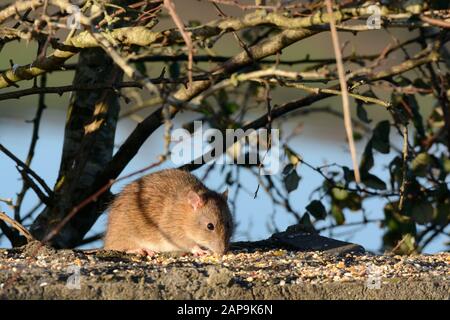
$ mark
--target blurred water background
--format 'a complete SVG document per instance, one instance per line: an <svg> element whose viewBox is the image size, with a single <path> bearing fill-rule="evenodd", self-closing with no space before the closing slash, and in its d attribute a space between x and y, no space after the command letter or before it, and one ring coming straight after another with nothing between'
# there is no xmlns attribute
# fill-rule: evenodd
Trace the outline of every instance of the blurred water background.
<svg viewBox="0 0 450 320"><path fill-rule="evenodd" d="M351 166L351 161L346 142L343 121L332 115L317 113L294 117L294 113L281 120L283 137L289 136L294 129L301 127L301 132L289 141L290 146L307 161L316 166L333 163ZM252 196L257 187L257 180L251 173L242 170L240 181L246 191L240 192L234 213L237 227L233 240L255 240L265 238L273 231L268 226L274 221L277 228L282 231L296 220L282 208L278 208L274 220L270 199L260 190L256 199ZM67 107L70 93L59 95L46 95L47 108L43 114L38 143L32 167L50 186L54 185L59 168ZM0 101L0 142L22 159L26 157L32 132L32 124L26 121L33 119L37 103L37 96L28 96L17 100ZM341 41L345 46L345 53L349 54L354 50L362 54L379 52L396 39L402 41L417 36L417 33L403 30L380 30L357 34L341 34ZM369 250L377 252L381 249L382 231L376 223L362 226L345 226L335 229L333 233L323 233L335 238L359 243ZM329 33L323 33L284 49L280 59L303 59L308 54L316 59L333 57ZM303 165L298 171L302 178L297 190L291 193L291 202L294 208L302 213L309 202L311 192L321 184L322 177ZM122 175L138 170L154 162L163 151L162 139L163 131L161 127L143 146L138 154L127 166ZM15 198L21 186L21 180L13 162L0 152L0 198ZM0 53L0 70L9 68L9 58L19 65L31 63L37 49L33 43L15 42L7 45ZM216 12L205 3L197 1L176 1L177 8L184 21L197 20L202 22L217 18ZM219 40L214 49L217 54L230 56L240 51L239 46L230 34ZM273 105L279 104L305 96L305 92L289 89L277 89L272 92ZM136 119L125 118L118 123L115 145L120 146L136 125ZM74 72L55 72L48 75L48 86L70 85ZM383 201L372 200L367 202L367 217L372 219L383 218ZM223 188L224 177L219 167L210 173L205 183L212 189ZM382 107L371 105L367 109L373 124L391 117ZM377 155L378 164L373 173L385 179L389 176L385 167L392 155ZM328 106L340 111L341 101L338 97L317 102L312 108ZM38 201L34 193L29 191L23 205L23 213L31 210ZM425 250L430 253L444 250L443 237L437 237ZM379 68L386 68L404 58L400 50L390 56L388 61L381 64ZM103 214L88 235L95 234L105 229L107 215ZM152 64L149 68L150 76L158 77L164 64ZM346 222L362 221L361 213L346 212ZM194 118L192 114L182 113L175 120L176 127L188 120ZM241 11L224 6L222 10L231 15L240 15ZM282 67L300 72L306 65L296 65ZM367 140L363 139L356 144L360 156ZM391 142L401 147L401 139L393 132ZM113 186L112 191L117 193L129 179ZM421 97L418 101L424 109L431 104ZM0 248L11 245L3 236L0 240ZM32 87L32 81L20 83L21 88ZM388 91L376 93L382 98L389 99ZM168 22L162 21L157 28L162 29L168 27ZM8 207L0 202L0 208L10 214ZM206 167L193 172L201 177ZM98 247L102 245L100 240L87 247ZM420 48L410 47L412 54ZM144 117L151 109L139 114ZM18 89L5 89L1 92L13 91ZM256 114L249 114L249 119L255 118ZM168 163L158 169L172 166ZM123 102L123 109L129 107ZM68 62L77 62L75 58Z"/></svg>

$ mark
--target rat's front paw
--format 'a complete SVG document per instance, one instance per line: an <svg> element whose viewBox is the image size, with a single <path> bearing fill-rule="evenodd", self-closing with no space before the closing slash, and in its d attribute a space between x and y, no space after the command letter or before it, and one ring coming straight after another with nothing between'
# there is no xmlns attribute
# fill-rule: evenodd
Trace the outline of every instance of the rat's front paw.
<svg viewBox="0 0 450 320"><path fill-rule="evenodd" d="M191 249L191 253L195 256L203 256L209 254L210 254L209 250L203 248L198 245L196 245Z"/></svg>
<svg viewBox="0 0 450 320"><path fill-rule="evenodd" d="M141 248L137 249L127 250L126 253L133 254L135 254L145 256L152 257L156 255L156 252L152 250L145 248Z"/></svg>

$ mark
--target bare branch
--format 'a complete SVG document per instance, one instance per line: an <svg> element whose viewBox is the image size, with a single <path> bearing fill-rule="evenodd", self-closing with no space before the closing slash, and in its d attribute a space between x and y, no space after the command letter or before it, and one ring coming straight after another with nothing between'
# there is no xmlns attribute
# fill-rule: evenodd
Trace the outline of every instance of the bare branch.
<svg viewBox="0 0 450 320"><path fill-rule="evenodd" d="M17 14L18 12L33 8L36 8L43 5L44 4L44 0L30 0L26 1L16 1L12 4L0 11L0 24L2 23L9 18Z"/></svg>
<svg viewBox="0 0 450 320"><path fill-rule="evenodd" d="M404 62L385 70L374 73L369 69L364 70L367 74L362 74L363 71L359 71L356 73L350 74L350 81L357 77L365 80L357 82L351 86L353 90L367 82L386 79L408 71L418 66L423 65L436 60L438 55L433 51L424 50L411 60ZM272 118L275 119L288 113L311 105L316 102L327 98L333 96L333 95L330 91L326 92L322 88L319 94L312 94L302 99L286 103L272 110ZM241 128L245 132L249 129L256 129L264 127L267 123L267 116L264 115L248 123ZM194 170L202 166L204 163L198 159L196 159L188 164L181 166L182 169L189 170ZM339 86L334 86L327 89L334 91L339 90ZM225 144L223 150L227 150L232 145ZM221 154L217 153L215 157L219 157ZM244 134L241 139L245 137Z"/></svg>
<svg viewBox="0 0 450 320"><path fill-rule="evenodd" d="M41 202L42 201L45 205L49 206L51 205L51 201L50 197L44 194L44 193L34 181L29 177L24 169L22 169L18 166L17 165L17 170L18 170L23 180L24 190L28 188L29 187L35 192ZM20 193L19 194L18 201L21 201L16 204L16 208L20 208L21 207L17 205L22 201L23 197L22 192ZM19 218L19 214L16 214L16 217Z"/></svg>
<svg viewBox="0 0 450 320"><path fill-rule="evenodd" d="M33 159L37 142L39 138L39 131L42 114L46 107L44 99L45 95L41 93L39 97L38 105L35 117L32 121L33 125L33 130L30 144L27 157L25 163L29 167ZM24 173L22 174L23 180L22 188L17 197L16 204L14 210L14 217L16 221L21 222L20 212L22 203L28 190L28 187L31 187L31 184L26 182L26 174ZM44 74L41 78L40 88L44 88L46 85L46 75ZM47 202L49 202L47 197L44 197ZM37 192L41 191L37 187ZM32 189L36 192L35 188ZM42 198L42 196L39 197Z"/></svg>
<svg viewBox="0 0 450 320"><path fill-rule="evenodd" d="M5 147L1 144L0 145L0 151L1 151L10 158L21 168L28 174L34 178L41 186L45 191L47 194L49 198L51 198L53 194L53 192L48 186L42 178L38 175L30 168Z"/></svg>
<svg viewBox="0 0 450 320"><path fill-rule="evenodd" d="M189 82L192 86L193 53L194 49L191 37L185 29L184 24L181 19L178 15L175 9L175 5L173 4L172 0L164 0L164 6L168 11L172 19L179 30L186 44L188 52L188 72Z"/></svg>
<svg viewBox="0 0 450 320"><path fill-rule="evenodd" d="M309 28L313 26L322 26L330 22L330 15L318 12L310 17L290 18L274 12L268 13L257 11L238 18L221 19L199 27L187 28L186 31L191 33L191 39L196 41L210 38L226 32L238 31L246 28L264 25L271 25L294 32L299 31L303 28ZM100 44L92 32L84 31L69 39L49 56L35 61L30 64L9 69L1 74L0 83L0 89L13 85L22 80L29 80L44 73L61 68L64 62L76 54L81 48L98 47ZM154 32L142 26L119 28L99 34L110 41L115 40L123 46L135 45L140 46L148 46L152 44L158 44L167 46L184 41L183 36L178 30L165 30L161 32ZM357 17L365 17L372 15L366 7L359 8L346 8L334 13L336 22L340 22ZM406 20L405 27L410 27L412 23L407 20L413 15L409 13L399 13L391 12L387 7L381 7L382 16L390 19L387 21ZM50 3L56 5L65 10L71 11L70 3L66 0L51 0ZM83 24L90 26L91 22L89 18L81 15L80 19ZM317 33L325 30L321 28L312 32ZM44 1L36 1L42 5ZM426 12L421 15L431 14Z"/></svg>
<svg viewBox="0 0 450 320"><path fill-rule="evenodd" d="M25 96L37 94L55 94L62 95L63 93L77 91L90 91L108 89L113 89L126 88L133 87L142 88L142 84L136 81L131 81L112 85L107 83L105 84L96 84L76 85L72 85L53 87L34 87L27 89L11 92L0 94L0 100L17 99ZM165 80L160 79L161 82ZM168 78L167 81L171 81Z"/></svg>
<svg viewBox="0 0 450 320"><path fill-rule="evenodd" d="M34 238L26 228L22 226L19 222L11 218L3 212L0 212L0 220L4 221L8 223L16 230L22 235L29 241L33 241L35 240Z"/></svg>
<svg viewBox="0 0 450 320"><path fill-rule="evenodd" d="M128 163L135 155L146 140L163 122L162 108L160 108L142 121L130 135L114 156L109 165L107 166L99 179L103 181L107 181L118 176ZM286 30L268 40L249 48L254 58L258 60L274 54L284 48L295 42L313 35L315 32L307 30ZM249 57L245 51L225 62L223 65L216 69L215 74L229 74L253 62ZM195 82L189 89L181 89L173 96L180 101L188 101L208 88L212 84L211 80ZM178 112L177 108L171 106L170 111L172 117Z"/></svg>
<svg viewBox="0 0 450 320"><path fill-rule="evenodd" d="M342 54L339 45L339 40L336 28L334 16L330 20L331 35L332 37L333 45L336 58L338 72L340 85L340 89L342 93L342 99L344 115L344 120L350 152L351 154L353 165L355 180L358 184L361 180L355 145L353 135L353 130L351 120L351 116L350 107L347 84L345 77ZM331 0L326 0L328 14L333 16L333 6Z"/></svg>
<svg viewBox="0 0 450 320"><path fill-rule="evenodd" d="M429 25L437 26L437 27L449 29L450 27L450 21L446 20L435 19L427 16L421 16L420 19L425 22L431 24Z"/></svg>

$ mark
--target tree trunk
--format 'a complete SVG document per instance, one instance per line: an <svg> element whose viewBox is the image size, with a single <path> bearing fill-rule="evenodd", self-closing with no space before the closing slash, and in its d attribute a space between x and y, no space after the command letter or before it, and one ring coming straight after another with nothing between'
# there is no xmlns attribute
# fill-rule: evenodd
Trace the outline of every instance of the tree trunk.
<svg viewBox="0 0 450 320"><path fill-rule="evenodd" d="M119 110L119 102L118 97L113 90L78 92L72 97L68 110L61 164L58 178L54 188L55 194L53 201L53 206L45 208L35 220L31 228L32 235L41 240L69 213L71 209L89 196L96 176L112 158L113 153L115 133ZM99 47L81 52L77 70L73 84L106 83L116 83L122 81L122 72L104 52ZM79 211L50 242L53 246L62 248L75 247L90 229L104 209L104 204L108 199L107 194Z"/></svg>

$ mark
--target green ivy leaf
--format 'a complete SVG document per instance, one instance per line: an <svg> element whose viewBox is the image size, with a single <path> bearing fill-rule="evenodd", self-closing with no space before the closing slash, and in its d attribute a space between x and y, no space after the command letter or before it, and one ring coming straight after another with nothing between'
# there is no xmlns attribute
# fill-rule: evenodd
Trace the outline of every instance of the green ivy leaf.
<svg viewBox="0 0 450 320"><path fill-rule="evenodd" d="M332 204L331 211L332 214L335 220L337 225L341 225L345 223L345 217L342 208L341 208L336 204Z"/></svg>
<svg viewBox="0 0 450 320"><path fill-rule="evenodd" d="M334 188L331 190L331 194L334 199L338 201L343 201L347 199L349 195L349 193L347 190L339 188Z"/></svg>
<svg viewBox="0 0 450 320"><path fill-rule="evenodd" d="M229 102L224 104L225 113L228 115L230 115L234 113L238 110L239 110L239 105L237 103L233 102Z"/></svg>
<svg viewBox="0 0 450 320"><path fill-rule="evenodd" d="M443 167L444 169L447 174L450 173L450 159L444 156L443 156L441 160L442 160Z"/></svg>
<svg viewBox="0 0 450 320"><path fill-rule="evenodd" d="M397 254L403 254L408 255L414 252L416 248L415 236L407 232L398 243L400 244L393 253Z"/></svg>
<svg viewBox="0 0 450 320"><path fill-rule="evenodd" d="M285 146L284 150L289 160L292 165L297 166L300 162L302 158L301 157L301 156L296 153L291 149L287 146Z"/></svg>
<svg viewBox="0 0 450 320"><path fill-rule="evenodd" d="M417 155L413 160L411 164L411 167L414 173L418 176L422 177L426 175L428 167L430 166L432 161L432 157L426 152L422 152Z"/></svg>
<svg viewBox="0 0 450 320"><path fill-rule="evenodd" d="M197 27L201 25L201 22L198 20L189 20L188 22L188 26L191 28Z"/></svg>
<svg viewBox="0 0 450 320"><path fill-rule="evenodd" d="M313 200L306 208L307 211L314 216L317 220L321 220L325 219L327 214L324 205L318 200Z"/></svg>
<svg viewBox="0 0 450 320"><path fill-rule="evenodd" d="M386 248L392 248L398 245L399 243L406 234L412 235L413 240L416 233L416 225L409 217L403 216L398 214L398 208L397 210L398 203L389 203L384 206L385 221L386 231L383 237L383 243ZM402 253L401 249L398 253ZM410 250L408 248L403 248Z"/></svg>

